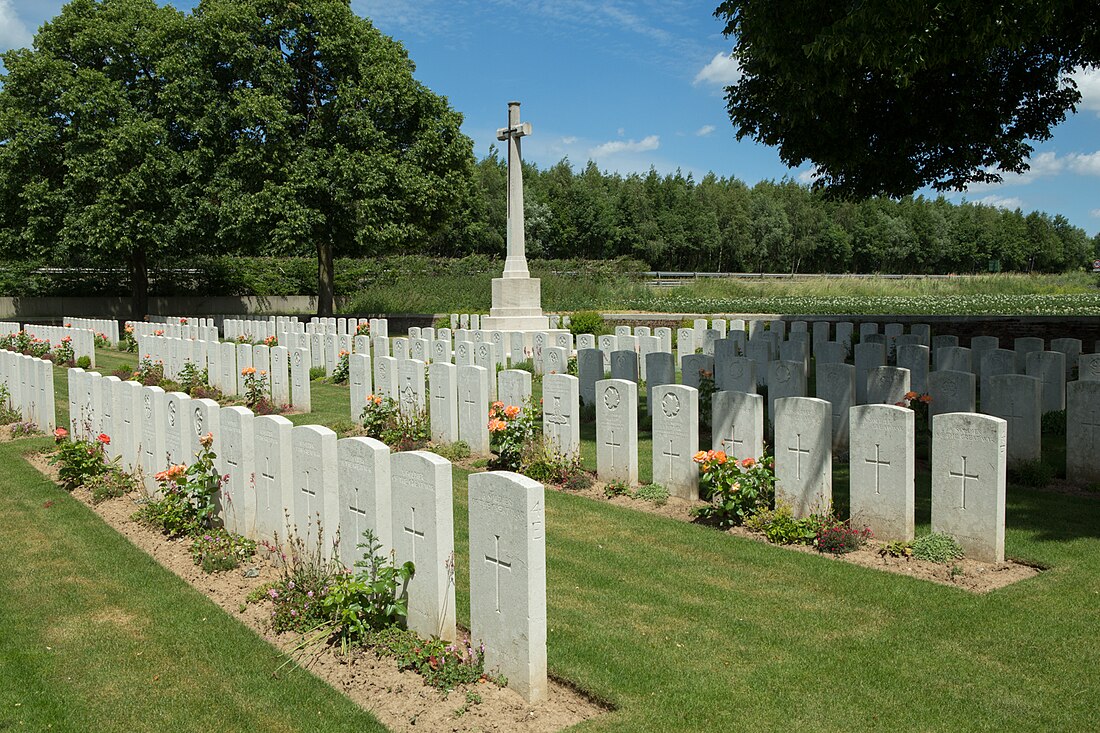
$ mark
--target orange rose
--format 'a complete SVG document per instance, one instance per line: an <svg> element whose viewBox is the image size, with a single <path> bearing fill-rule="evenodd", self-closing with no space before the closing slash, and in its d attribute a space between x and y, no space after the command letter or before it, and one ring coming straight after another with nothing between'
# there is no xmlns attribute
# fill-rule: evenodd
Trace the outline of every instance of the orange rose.
<svg viewBox="0 0 1100 733"><path fill-rule="evenodd" d="M510 405L504 408L504 412L505 416L511 419L516 417L520 412L520 407Z"/></svg>
<svg viewBox="0 0 1100 733"><path fill-rule="evenodd" d="M756 462L754 458L750 457L745 457L747 458L742 459L740 463L741 467L746 469L750 468L755 465Z"/></svg>

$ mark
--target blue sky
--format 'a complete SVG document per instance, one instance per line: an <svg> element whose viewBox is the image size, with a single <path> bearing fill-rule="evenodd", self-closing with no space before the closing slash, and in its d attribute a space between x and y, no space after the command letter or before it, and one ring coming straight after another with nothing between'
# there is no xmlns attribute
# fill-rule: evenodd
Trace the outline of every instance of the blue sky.
<svg viewBox="0 0 1100 733"><path fill-rule="evenodd" d="M592 158L602 170L645 172L652 166L664 174L680 169L700 179L708 170L751 183L788 176L809 182L809 165L791 170L781 163L774 149L735 139L721 90L736 77L737 68L727 57L732 44L721 35L722 23L711 15L717 0L412 0L352 0L352 7L386 33L403 42L417 66L417 77L465 115L464 131L474 140L477 157L485 155L506 120L508 100L521 100L523 119L533 124L534 134L524 140L524 156L544 168L566 157L578 168ZM1006 177L1004 184L978 186L949 198L1061 214L1093 235L1100 231L1100 69L1076 76L1085 98L1078 112L1055 129L1053 139L1035 145L1031 172ZM60 11L63 0L0 0L0 48L27 45L40 24ZM186 10L196 3L190 0L177 0L171 3Z"/></svg>

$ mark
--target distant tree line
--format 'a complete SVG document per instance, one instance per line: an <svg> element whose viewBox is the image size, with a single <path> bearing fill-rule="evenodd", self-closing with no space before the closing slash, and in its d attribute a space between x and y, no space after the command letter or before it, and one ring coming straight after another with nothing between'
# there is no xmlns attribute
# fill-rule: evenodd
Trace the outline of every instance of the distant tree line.
<svg viewBox="0 0 1100 733"><path fill-rule="evenodd" d="M1006 210L973 203L954 204L941 197L872 198L858 201L836 199L791 180L761 182L751 187L738 179L709 173L699 181L681 173L660 176L655 170L626 176L602 172L591 162L578 172L565 160L545 170L524 164L527 251L531 256L559 258L586 257L595 259L629 257L646 262L651 269L669 270L815 273L819 272L964 273L989 271L1059 272L1084 267L1100 252L1100 234L1093 238L1060 215ZM506 163L495 150L477 164L477 200L475 209L484 238L467 243L476 252L503 252L504 245Z"/></svg>

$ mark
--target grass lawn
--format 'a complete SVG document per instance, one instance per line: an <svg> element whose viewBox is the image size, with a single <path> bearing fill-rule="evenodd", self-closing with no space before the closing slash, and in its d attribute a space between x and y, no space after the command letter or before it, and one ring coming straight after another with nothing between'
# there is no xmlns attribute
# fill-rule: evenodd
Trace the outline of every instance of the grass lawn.
<svg viewBox="0 0 1100 733"><path fill-rule="evenodd" d="M584 731L816 730L905 731L1095 731L1095 706L1100 690L1100 497L1063 495L1009 485L1006 555L1049 568L1035 578L982 595L768 545L554 491L546 492L550 671L615 704L617 711L579 726ZM115 710L99 700L112 694L119 671L119 650L155 647L129 663L137 677L116 686L129 696L142 689L160 695L150 658L245 677L230 687L240 695L214 695L226 708L217 719L194 710L197 697L228 683L174 691L157 706L156 714L184 716L181 729L262 709L281 722L296 719L293 712L273 713L275 702L246 706L243 701L270 699L291 705L302 718L338 716L342 707L302 701L313 681L300 675L296 692L266 678L275 657L270 649L239 651L257 640L202 599L163 601L164 589L183 585L170 576L154 584L156 566L18 460L11 445L0 447L0 463L15 468L0 475L0 506L6 519L0 542L0 567L11 590L0 604L7 643L2 655L4 678L66 703L41 703L45 721L63 723L69 710ZM93 634L75 670L95 681L74 685L52 667L63 663L43 650L52 618L90 613L96 608L123 608L145 637L135 641L114 630ZM469 615L466 472L456 469L454 487L459 620L466 623ZM344 388L313 383L316 413L295 418L296 423L348 420ZM924 528L929 522L929 475L919 471L917 521ZM847 503L846 466L836 466L836 504ZM113 699L112 705L142 706L141 696ZM0 710L9 711L17 700L0 692ZM140 726L156 718L135 713L126 720ZM587 431L583 451L592 459L592 431ZM1064 445L1052 438L1050 450L1061 456ZM205 650L197 659L185 656L192 647ZM249 664L262 660L254 683ZM50 510L41 507L49 496L58 501ZM82 629L101 623L89 616ZM180 599L195 596L181 586Z"/></svg>

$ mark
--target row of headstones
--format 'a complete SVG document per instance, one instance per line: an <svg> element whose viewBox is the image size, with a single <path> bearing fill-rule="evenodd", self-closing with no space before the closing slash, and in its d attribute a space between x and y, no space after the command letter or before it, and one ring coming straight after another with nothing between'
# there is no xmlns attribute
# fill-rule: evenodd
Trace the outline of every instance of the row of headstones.
<svg viewBox="0 0 1100 733"><path fill-rule="evenodd" d="M288 404L300 412L311 412L310 353L308 349L289 349L283 346L272 347L245 343L215 342L154 336L140 336L138 340L139 355L162 364L166 378L177 380L188 362L200 369L207 368L208 382L227 396L244 396L247 392L246 377L243 371L249 367L267 375L267 389L272 402L279 406Z"/></svg>
<svg viewBox="0 0 1100 733"><path fill-rule="evenodd" d="M89 329L95 332L106 336L112 346L117 346L119 339L119 322L114 319L94 319L78 317L69 317L67 316L63 318L63 322L71 327Z"/></svg>
<svg viewBox="0 0 1100 733"><path fill-rule="evenodd" d="M472 329L476 330L480 328L481 320L484 316L480 314L450 314L449 319L451 329ZM568 328L571 323L570 315L547 314L548 323L549 329Z"/></svg>
<svg viewBox="0 0 1100 733"><path fill-rule="evenodd" d="M307 323L300 321L296 317L275 316L265 319L224 319L222 325L225 338L235 340L242 336L250 340L257 341L273 336L282 340L285 334L293 333L345 335L352 336L357 334L360 326L368 326L370 335L388 337L388 319L322 318L314 317Z"/></svg>
<svg viewBox="0 0 1100 733"><path fill-rule="evenodd" d="M23 330L32 337L49 342L51 349L60 346L65 338L70 338L70 344L73 350L75 360L87 356L92 367L96 366L94 340L95 332L85 328L50 326L31 324L23 324Z"/></svg>
<svg viewBox="0 0 1100 733"><path fill-rule="evenodd" d="M6 386L8 392L7 407L19 413L23 421L32 423L42 432L52 432L56 426L55 399L52 362L9 351L0 350L0 382Z"/></svg>
<svg viewBox="0 0 1100 733"><path fill-rule="evenodd" d="M849 446L849 408L861 404L902 404L911 389L910 372L904 368L869 365L862 381L857 367L846 363L816 363L816 396L831 404L833 450L846 450ZM982 412L1005 419L1008 424L1008 460L1012 463L1038 460L1041 455L1042 415L1051 410L1043 403L1045 383L1038 377L1012 374L996 374L984 378L986 399L981 405ZM1092 440L1094 417L1082 395L1091 394L1088 382L1100 384L1100 380L1081 379L1064 386L1060 352L1029 352L1027 360L1047 367L1041 373L1056 384L1060 401L1050 409L1062 410L1071 405L1067 413L1067 438L1087 442ZM715 363L711 356L699 354L684 357L683 383L697 389L699 370L715 370L717 394L757 392L754 362L742 357L730 357ZM928 373L926 387L930 398L929 415L976 411L975 375L967 371L945 370ZM807 397L807 377L804 361L770 361L765 382L768 386L767 417L773 425L777 402L786 397ZM650 378L647 383L649 413L655 416L660 408L656 387L675 383L671 356L663 353L648 354ZM596 384L603 377L601 353L584 350L577 355L581 397L588 405L595 400ZM636 359L633 352L615 352L612 356L611 378L637 383ZM1069 470L1073 480L1085 483L1095 480L1096 472ZM859 383L864 387L862 397L858 392ZM1079 454L1070 461L1082 461Z"/></svg>
<svg viewBox="0 0 1100 733"><path fill-rule="evenodd" d="M195 340L214 341L219 340L217 326L194 322L199 319L192 319L186 323L177 322L157 323L138 321L127 321L125 325L131 332L134 338L159 335L174 338L179 338Z"/></svg>
<svg viewBox="0 0 1100 733"><path fill-rule="evenodd" d="M474 364L457 365L446 362L425 363L415 359L398 360L393 357L380 357L374 360L373 371L370 358L364 354L352 354L349 359L349 382L352 419L358 420L369 398L373 396L395 400L403 414L427 413L432 441L446 445L463 440L476 456L490 453L489 408L494 392L505 406L525 407L532 397L532 375L522 370L497 370ZM578 455L580 445L579 379L566 374L548 374L543 378L542 413L544 435L550 448L557 453L568 456Z"/></svg>
<svg viewBox="0 0 1100 733"><path fill-rule="evenodd" d="M216 319L212 317L205 317L161 315L150 315L147 320L153 322L188 325L195 325L203 327L217 327Z"/></svg>
<svg viewBox="0 0 1100 733"><path fill-rule="evenodd" d="M968 413L939 414L933 421L933 530L956 536L970 557L996 562L1003 561L1007 423L999 418ZM880 538L912 540L914 532L914 412L894 405L866 405L851 407L851 515L855 524L869 527ZM777 501L788 502L797 518L829 509L832 497L832 407L822 399L794 397L780 399L776 406L775 461ZM653 391L658 406L653 412L652 477L675 495L692 500L698 499L699 473L693 457L698 449L698 390L681 385L663 385ZM637 384L623 380L601 380L597 386L597 468L600 480L638 483ZM716 393L714 405L714 447L734 459L759 458L763 452L763 397L747 393Z"/></svg>
<svg viewBox="0 0 1100 733"><path fill-rule="evenodd" d="M293 532L311 548L321 543L324 552L351 568L362 553L356 546L366 529L373 532L385 557L393 551L395 564L413 561L416 573L407 586L409 628L423 635L456 639L452 471L450 462L435 454L417 451L392 454L380 441L358 437L339 439L327 426L294 426L282 416L255 416L244 407L219 408L218 403L73 369L69 371L70 401L74 439L103 432L112 437L107 449L131 470L141 469L149 493L158 491L153 475L173 464L191 463L205 434L212 434L217 470L228 477L219 494L221 517L228 530L262 541ZM545 523L542 485L518 474L494 472L471 475L469 482L469 510L471 629L474 640L486 644L486 667L500 672L529 702L543 698L546 687ZM335 546L320 535L341 538Z"/></svg>

